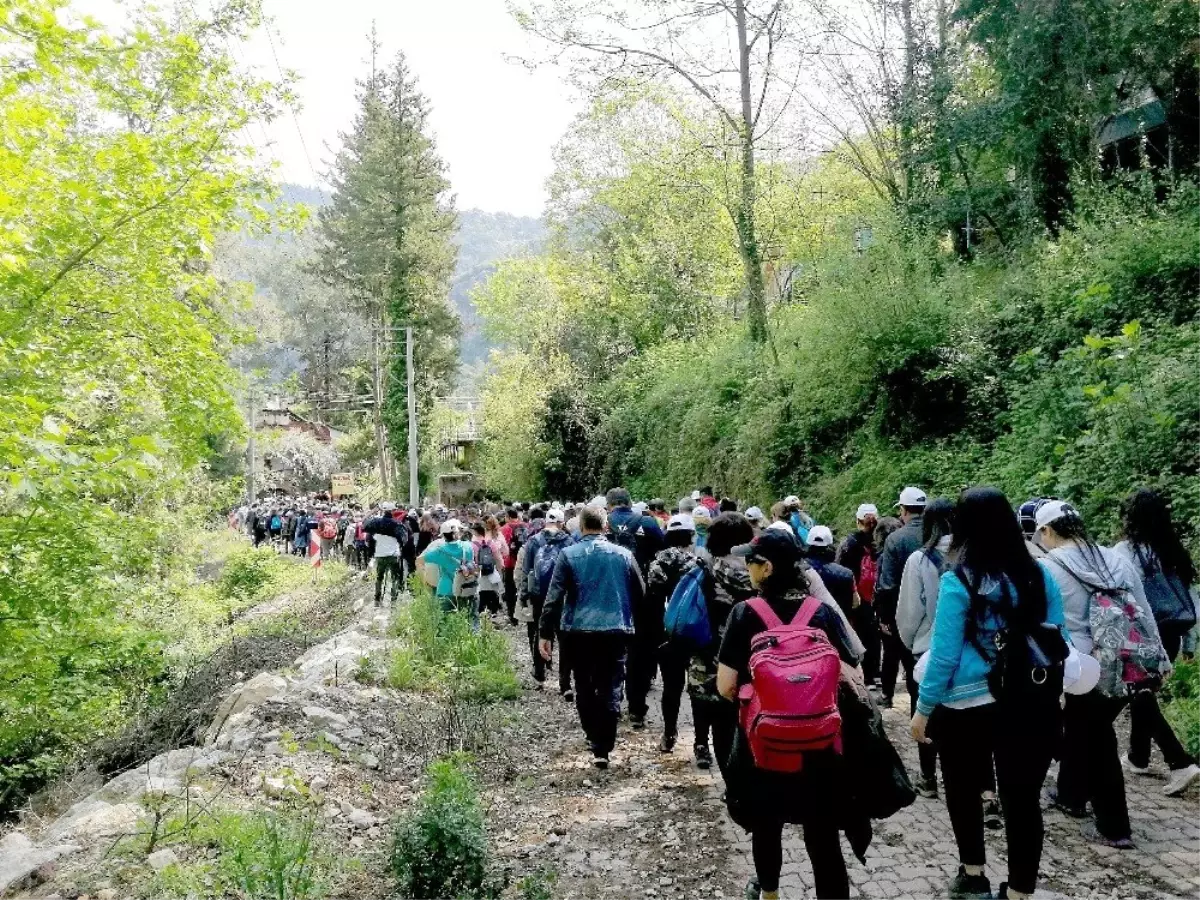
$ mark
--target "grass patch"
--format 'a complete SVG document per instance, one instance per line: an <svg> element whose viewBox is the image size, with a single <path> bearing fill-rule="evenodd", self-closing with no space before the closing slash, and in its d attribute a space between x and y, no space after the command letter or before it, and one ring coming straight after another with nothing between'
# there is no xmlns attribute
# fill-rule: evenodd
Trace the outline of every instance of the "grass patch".
<svg viewBox="0 0 1200 900"><path fill-rule="evenodd" d="M342 866L337 856L324 846L317 831L315 810L261 810L249 812L222 811L205 817L186 829L174 846L186 860L159 872L143 887L142 896L148 898L170 897L209 898L238 897L247 900L318 900L328 895L335 876Z"/></svg>
<svg viewBox="0 0 1200 900"><path fill-rule="evenodd" d="M1171 676L1166 682L1160 695L1160 700L1165 718L1180 738L1189 755L1194 758L1200 754L1200 660L1178 661Z"/></svg>
<svg viewBox="0 0 1200 900"><path fill-rule="evenodd" d="M411 586L413 600L398 612L392 627L393 634L400 639L400 646L392 653L387 672L387 684L398 689L437 691L469 702L491 702L516 698L521 693L516 673L510 659L507 642L485 617L474 629L467 614L459 611L445 611L428 586L414 578Z"/></svg>

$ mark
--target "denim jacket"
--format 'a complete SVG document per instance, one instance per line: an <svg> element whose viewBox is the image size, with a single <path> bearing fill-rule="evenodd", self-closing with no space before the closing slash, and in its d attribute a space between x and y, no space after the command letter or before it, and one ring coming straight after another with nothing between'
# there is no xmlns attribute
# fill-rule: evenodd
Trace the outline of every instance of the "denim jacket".
<svg viewBox="0 0 1200 900"><path fill-rule="evenodd" d="M540 636L552 640L556 627L565 632L613 632L630 634L634 633L633 610L643 599L644 587L633 553L598 535L584 535L579 542L561 551L556 563L540 622Z"/></svg>

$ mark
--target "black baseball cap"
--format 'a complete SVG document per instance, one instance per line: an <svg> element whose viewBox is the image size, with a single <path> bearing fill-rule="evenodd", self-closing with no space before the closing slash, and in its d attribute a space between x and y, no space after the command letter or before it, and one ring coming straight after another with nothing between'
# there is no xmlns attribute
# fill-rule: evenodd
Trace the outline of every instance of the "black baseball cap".
<svg viewBox="0 0 1200 900"><path fill-rule="evenodd" d="M803 550L794 535L781 529L767 529L749 543L734 547L731 552L733 556L745 557L749 561L767 561L776 567L794 566L800 559Z"/></svg>

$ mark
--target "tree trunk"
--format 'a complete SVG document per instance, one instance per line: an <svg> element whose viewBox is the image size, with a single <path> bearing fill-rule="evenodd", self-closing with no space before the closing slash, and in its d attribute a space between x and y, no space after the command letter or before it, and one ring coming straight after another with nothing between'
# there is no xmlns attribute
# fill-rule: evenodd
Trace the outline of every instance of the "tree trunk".
<svg viewBox="0 0 1200 900"><path fill-rule="evenodd" d="M904 79L901 91L900 132L900 152L904 183L904 202L907 210L913 202L914 185L913 148L915 107L916 49L913 27L912 0L901 0L901 11L903 24L905 51Z"/></svg>
<svg viewBox="0 0 1200 900"><path fill-rule="evenodd" d="M747 30L745 0L736 0L735 12L738 40L742 115L741 142L741 173L737 212L734 218L739 241L739 250L745 273L747 293L747 317L751 340L763 343L767 337L767 317L762 252L758 239L755 213L756 193L753 108L751 95L750 52Z"/></svg>

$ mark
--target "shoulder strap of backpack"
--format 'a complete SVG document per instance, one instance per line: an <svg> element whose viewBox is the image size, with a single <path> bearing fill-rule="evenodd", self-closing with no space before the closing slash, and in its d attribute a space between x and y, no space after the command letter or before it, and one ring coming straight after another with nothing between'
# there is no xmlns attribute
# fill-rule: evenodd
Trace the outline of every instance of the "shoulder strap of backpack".
<svg viewBox="0 0 1200 900"><path fill-rule="evenodd" d="M816 613L819 609L822 601L814 596L808 595L804 600L789 626L793 629L798 629L807 627Z"/></svg>
<svg viewBox="0 0 1200 900"><path fill-rule="evenodd" d="M765 599L760 596L756 596L746 601L748 606L754 611L766 626L768 630L772 629L781 628L784 624Z"/></svg>

